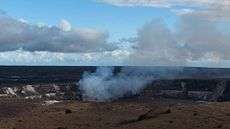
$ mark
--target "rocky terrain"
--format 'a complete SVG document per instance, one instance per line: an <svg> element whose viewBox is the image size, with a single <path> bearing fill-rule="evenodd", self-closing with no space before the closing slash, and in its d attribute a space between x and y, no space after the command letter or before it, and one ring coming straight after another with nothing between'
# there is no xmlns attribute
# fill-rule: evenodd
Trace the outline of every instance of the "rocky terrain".
<svg viewBox="0 0 230 129"><path fill-rule="evenodd" d="M0 128L3 129L125 129L129 128L136 129L222 129L229 129L230 127L229 120L230 122L230 103L226 102L225 103L209 102L197 102L167 99L154 99L150 101L139 101L136 99L130 99L116 102L98 103L93 102L71 101L64 101L50 105L43 105L40 103L9 103L0 105Z"/></svg>
<svg viewBox="0 0 230 129"><path fill-rule="evenodd" d="M134 96L127 94L124 98L129 98L136 97L140 99L146 100L150 100L153 98L167 98L180 99L198 101L230 101L230 90L229 83L228 79L175 79L171 80L155 80L144 89L141 93ZM4 101L10 98L16 98L19 100L23 99L30 100L82 100L82 94L77 83L71 82L73 83L59 83L41 84L25 85L5 87L0 87L0 101Z"/></svg>
<svg viewBox="0 0 230 129"><path fill-rule="evenodd" d="M42 99L40 100L53 99L57 100L72 99L80 99L78 98L77 97L77 86L74 84L65 84L61 85L53 84L44 84L42 85L30 85L20 86L8 87L4 87L0 88L0 101L4 99L5 98L10 98L27 99L35 100ZM79 94L80 96L80 93Z"/></svg>
<svg viewBox="0 0 230 129"><path fill-rule="evenodd" d="M96 129L113 129L117 128L148 129L213 129L221 128L226 129L230 128L230 86L230 73L228 69L214 69L186 68L182 71L167 69L167 72L172 73L174 76L159 77L163 75L160 67L155 73L156 79L146 86L140 93L133 95L128 93L123 97L115 101L109 102L96 102L82 101L82 93L77 82L81 79L82 75L85 71L95 71L95 67L16 67L1 67L0 72L0 129ZM115 72L119 73L122 67L116 67Z"/></svg>
<svg viewBox="0 0 230 129"><path fill-rule="evenodd" d="M11 97L23 98L28 99L71 99L81 99L81 92L79 91L79 87L77 83L81 78L85 71L92 72L96 70L96 67L19 67L12 67L2 66L0 69L0 98ZM164 97L184 99L200 100L211 101L226 101L230 100L230 90L229 86L230 80L230 69L219 69L197 68L183 68L177 67L173 68L169 67L151 67L149 68L155 70L150 74L154 74L153 76L157 78L150 84L149 84L139 96L148 98L160 96ZM115 67L115 73L119 73L122 69L122 67ZM132 68L136 69L135 67L127 67L126 69ZM140 69L138 66L137 69Z"/></svg>
<svg viewBox="0 0 230 129"><path fill-rule="evenodd" d="M224 78L226 79L182 79L162 80L157 80L155 81L144 89L144 91L139 95L146 98L151 97L158 97L175 98L188 100L201 101L230 101L230 79Z"/></svg>

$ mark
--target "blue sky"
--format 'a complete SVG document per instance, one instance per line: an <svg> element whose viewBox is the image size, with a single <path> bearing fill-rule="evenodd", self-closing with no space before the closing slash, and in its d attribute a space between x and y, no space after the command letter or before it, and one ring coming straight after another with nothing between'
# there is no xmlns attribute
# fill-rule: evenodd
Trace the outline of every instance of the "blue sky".
<svg viewBox="0 0 230 129"><path fill-rule="evenodd" d="M101 65L105 66L109 65L155 66L153 65L174 66L189 66L212 67L230 67L230 33L229 29L230 23L230 0L136 0L39 0L0 0L0 65L87 65L96 66ZM7 13L1 13L2 11Z"/></svg>
<svg viewBox="0 0 230 129"><path fill-rule="evenodd" d="M39 23L44 23L50 25L57 25L61 19L65 19L69 21L74 27L84 27L93 28L110 32L110 41L116 40L122 38L126 38L134 36L136 34L136 30L147 21L151 21L153 19L159 18L163 19L168 26L172 27L176 19L176 15L168 9L162 8L140 7L119 7L103 3L99 3L92 0L0 0L0 9L4 10L7 14L16 18L22 18L34 24Z"/></svg>

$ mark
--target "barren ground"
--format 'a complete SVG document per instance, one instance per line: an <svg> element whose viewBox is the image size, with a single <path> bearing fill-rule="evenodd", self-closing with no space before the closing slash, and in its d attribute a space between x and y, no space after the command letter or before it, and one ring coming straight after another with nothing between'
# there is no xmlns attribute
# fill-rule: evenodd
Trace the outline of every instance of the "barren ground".
<svg viewBox="0 0 230 129"><path fill-rule="evenodd" d="M64 102L48 106L41 106L41 104L17 103L10 103L0 104L0 128L3 129L129 129L199 129L213 129L217 128L230 129L230 103L198 103L182 101L169 100L165 100L154 100L150 102L146 102L134 100L125 100L117 102L105 103L86 102L72 101Z"/></svg>

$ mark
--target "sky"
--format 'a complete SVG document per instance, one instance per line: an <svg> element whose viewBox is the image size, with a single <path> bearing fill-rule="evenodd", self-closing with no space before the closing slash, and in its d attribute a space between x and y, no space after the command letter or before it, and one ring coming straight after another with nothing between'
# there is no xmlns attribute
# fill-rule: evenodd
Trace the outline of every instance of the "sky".
<svg viewBox="0 0 230 129"><path fill-rule="evenodd" d="M166 21L169 26L171 26L175 20L176 16L167 9L139 7L137 8L128 7L122 8L107 4L96 2L93 0L67 0L69 1L63 0L25 0L0 0L0 9L1 9L11 16L18 19L24 19L33 24L41 23L49 25L55 25L59 24L60 20L65 19L69 21L73 26L78 27L85 27L108 31L111 33L110 38L112 40L118 40L122 38L129 37L134 35L137 28L139 27L147 21L151 20L154 18L162 18Z"/></svg>
<svg viewBox="0 0 230 129"><path fill-rule="evenodd" d="M230 13L230 0L131 0L38 0L0 0L0 65L48 65L101 66L121 65L128 66L132 65L137 66L162 66L186 66L209 67L230 67L229 63L230 57Z"/></svg>

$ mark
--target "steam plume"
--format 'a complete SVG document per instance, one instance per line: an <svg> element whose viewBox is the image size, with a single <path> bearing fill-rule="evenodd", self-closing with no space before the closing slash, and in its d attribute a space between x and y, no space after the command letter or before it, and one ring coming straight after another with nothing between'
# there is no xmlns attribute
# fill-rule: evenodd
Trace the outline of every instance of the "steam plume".
<svg viewBox="0 0 230 129"><path fill-rule="evenodd" d="M155 78L153 76L149 75L148 76L139 72L132 72L132 74L129 70L116 74L114 72L114 68L112 67L99 67L96 71L95 73L86 73L82 76L84 77L79 81L80 89L82 91L84 100L93 101L111 101L117 99L118 99L127 95L135 95L139 93L147 84L152 82Z"/></svg>

